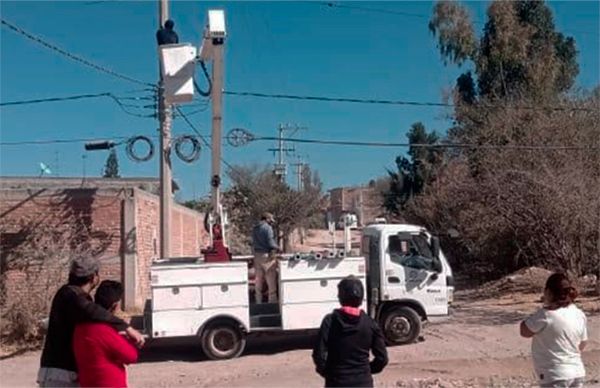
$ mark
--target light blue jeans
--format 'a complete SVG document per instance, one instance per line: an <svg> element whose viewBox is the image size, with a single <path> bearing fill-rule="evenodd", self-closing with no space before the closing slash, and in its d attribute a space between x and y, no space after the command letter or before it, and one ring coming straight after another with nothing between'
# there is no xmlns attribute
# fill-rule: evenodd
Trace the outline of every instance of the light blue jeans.
<svg viewBox="0 0 600 388"><path fill-rule="evenodd" d="M39 370L37 380L39 387L79 387L77 373L71 371L55 368L49 368L41 367Z"/></svg>

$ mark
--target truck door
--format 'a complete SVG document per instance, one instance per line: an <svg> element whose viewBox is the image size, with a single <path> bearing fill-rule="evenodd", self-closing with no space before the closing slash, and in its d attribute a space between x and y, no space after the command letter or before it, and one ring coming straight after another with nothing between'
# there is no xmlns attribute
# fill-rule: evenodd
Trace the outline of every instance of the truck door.
<svg viewBox="0 0 600 388"><path fill-rule="evenodd" d="M429 242L429 237L423 233L400 233L387 236L385 251L385 260L384 294L389 300L400 299L410 299L418 301L425 309L427 315L446 315L448 310L446 279L442 274L439 265L439 261L435 259Z"/></svg>

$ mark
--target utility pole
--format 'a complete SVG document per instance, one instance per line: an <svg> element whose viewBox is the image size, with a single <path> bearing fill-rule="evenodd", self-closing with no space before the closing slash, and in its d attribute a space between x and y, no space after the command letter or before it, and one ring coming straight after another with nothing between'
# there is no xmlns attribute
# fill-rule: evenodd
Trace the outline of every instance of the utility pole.
<svg viewBox="0 0 600 388"><path fill-rule="evenodd" d="M172 184L170 154L171 120L171 107L165 100L164 86L159 62L159 90L158 99L159 111L158 113L160 125L159 129L160 135L160 229L160 258L168 258L170 254L171 207ZM159 0L158 6L159 10L159 29L163 27L165 23L169 18L169 7L168 0Z"/></svg>
<svg viewBox="0 0 600 388"><path fill-rule="evenodd" d="M280 124L278 128L278 144L277 148L271 148L267 150L277 153L278 155L274 170L275 174L279 176L282 182L286 182L287 170L287 165L284 160L284 154L295 151L295 148L286 148L285 145L284 134L289 131L291 136L301 129L307 129L304 127L299 127L298 125Z"/></svg>
<svg viewBox="0 0 600 388"><path fill-rule="evenodd" d="M306 164L301 161L301 158L298 163L292 165L296 167L297 183L297 189L299 192L303 190L303 178L304 166L306 166Z"/></svg>
<svg viewBox="0 0 600 388"><path fill-rule="evenodd" d="M214 214L221 215L220 187L221 181L221 161L222 119L223 70L223 39L213 39L212 56L213 63L212 68L212 82L211 97L212 109L211 154L212 158L211 165L212 173L211 186L212 190L211 195L211 203Z"/></svg>

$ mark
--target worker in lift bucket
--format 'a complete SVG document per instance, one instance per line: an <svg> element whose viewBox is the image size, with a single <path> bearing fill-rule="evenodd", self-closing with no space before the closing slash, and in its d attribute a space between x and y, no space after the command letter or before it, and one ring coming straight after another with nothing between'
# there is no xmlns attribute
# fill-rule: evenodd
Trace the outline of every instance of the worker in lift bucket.
<svg viewBox="0 0 600 388"><path fill-rule="evenodd" d="M360 308L364 299L364 289L361 281L353 276L348 276L340 281L338 285L338 298L342 307L333 311L323 319L315 346L313 350L312 357L315 364L317 373L324 378L326 387L373 387L373 380L372 375L381 372L388 363L388 357L383 335L377 323L363 311ZM370 352L375 358L370 361Z"/></svg>
<svg viewBox="0 0 600 388"><path fill-rule="evenodd" d="M266 212L261 216L261 220L253 229L252 235L254 258L253 263L255 271L255 299L257 304L263 303L263 288L266 280L268 292L268 302L273 303L277 302L277 268L276 255L280 250L278 245L275 240L274 236L273 225L275 222L274 216L270 213Z"/></svg>

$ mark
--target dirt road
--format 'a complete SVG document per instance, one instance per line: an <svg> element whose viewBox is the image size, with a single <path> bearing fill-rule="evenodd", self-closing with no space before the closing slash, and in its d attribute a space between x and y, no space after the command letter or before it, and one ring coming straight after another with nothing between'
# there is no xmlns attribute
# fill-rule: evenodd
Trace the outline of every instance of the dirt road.
<svg viewBox="0 0 600 388"><path fill-rule="evenodd" d="M383 373L375 377L377 386L415 387L469 387L480 386L511 387L530 386L534 380L529 353L529 341L519 337L516 323L535 308L534 296L465 302L458 296L457 308L452 318L446 322L430 324L424 329L424 341L411 345L389 348L390 364ZM306 336L278 337L264 336L251 338L245 354L239 359L218 362L206 361L191 339L186 339L183 343L151 344L143 351L141 362L128 368L130 385L137 387L206 386L276 387L289 386L297 387L322 386L322 381L314 372L310 356L311 338ZM32 352L0 361L1 385L5 387L33 386L39 360L39 352ZM590 344L584 355L588 376L588 386L600 386L600 314L589 315ZM586 306L598 306L599 299L586 300Z"/></svg>

